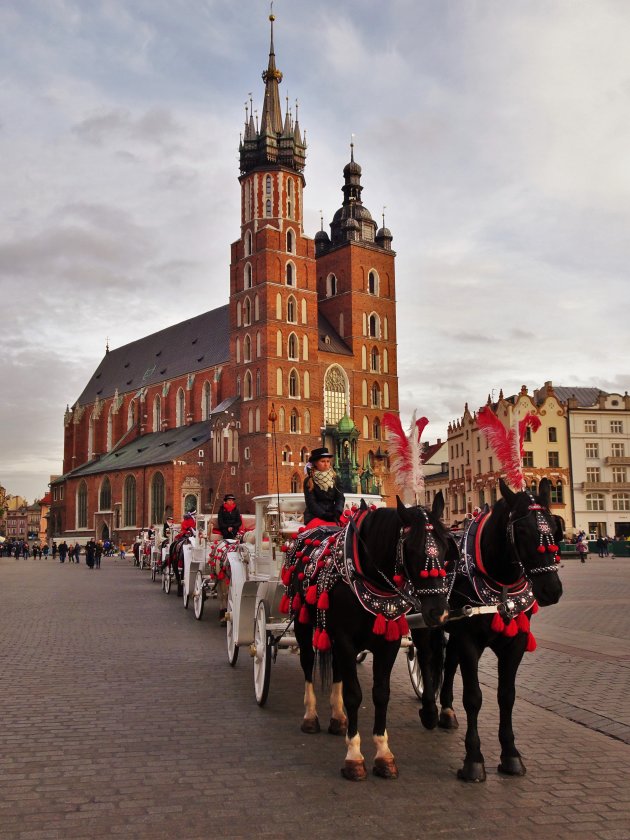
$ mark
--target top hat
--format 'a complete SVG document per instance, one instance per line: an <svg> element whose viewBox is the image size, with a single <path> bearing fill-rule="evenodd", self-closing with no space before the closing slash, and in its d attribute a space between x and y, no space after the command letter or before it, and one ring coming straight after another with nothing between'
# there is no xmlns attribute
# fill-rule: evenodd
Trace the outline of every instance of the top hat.
<svg viewBox="0 0 630 840"><path fill-rule="evenodd" d="M311 463L315 463L319 460L323 458L332 458L333 456L326 446L314 449L311 453L310 458Z"/></svg>

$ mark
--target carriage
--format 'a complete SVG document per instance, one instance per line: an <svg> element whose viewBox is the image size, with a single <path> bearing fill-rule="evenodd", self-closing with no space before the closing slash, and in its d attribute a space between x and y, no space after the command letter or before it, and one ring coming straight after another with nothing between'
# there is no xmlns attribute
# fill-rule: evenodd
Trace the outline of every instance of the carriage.
<svg viewBox="0 0 630 840"><path fill-rule="evenodd" d="M303 526L304 496L300 493L282 493L255 497L255 526L251 544L233 545L227 553L224 565L228 582L226 612L226 633L228 661L232 667L236 665L240 649L248 645L253 661L255 698L258 704L264 705L268 696L272 663L281 649L296 649L296 641L287 616L280 613L280 602L285 591L280 575L284 557L280 547L283 542L294 537ZM368 505L384 506L382 498L376 495L346 494L347 506L358 505L363 498Z"/></svg>

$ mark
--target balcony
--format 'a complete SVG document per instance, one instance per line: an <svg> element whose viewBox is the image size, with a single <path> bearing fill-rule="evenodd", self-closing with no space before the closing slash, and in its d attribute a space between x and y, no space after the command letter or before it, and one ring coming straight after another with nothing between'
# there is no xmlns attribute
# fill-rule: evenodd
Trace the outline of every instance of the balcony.
<svg viewBox="0 0 630 840"><path fill-rule="evenodd" d="M611 466L630 466L630 456L607 456L604 460L605 464Z"/></svg>
<svg viewBox="0 0 630 840"><path fill-rule="evenodd" d="M582 492L626 491L630 491L630 482L593 482L585 481L581 483ZM575 488L580 488L578 483Z"/></svg>

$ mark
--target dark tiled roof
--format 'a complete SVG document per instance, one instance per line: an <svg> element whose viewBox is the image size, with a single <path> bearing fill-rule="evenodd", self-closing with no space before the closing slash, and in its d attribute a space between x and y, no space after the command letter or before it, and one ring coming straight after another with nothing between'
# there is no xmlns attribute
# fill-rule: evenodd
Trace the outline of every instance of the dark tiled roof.
<svg viewBox="0 0 630 840"><path fill-rule="evenodd" d="M97 398L104 399L113 396L116 390L121 394L180 376L187 373L193 373L229 361L229 339L228 306L226 305L169 327L110 351L105 355L77 401L79 405L92 404Z"/></svg>
<svg viewBox="0 0 630 840"><path fill-rule="evenodd" d="M598 388L581 387L559 386L554 385L553 390L559 401L566 404L569 398L575 398L579 407L590 407L596 404L600 395L608 393ZM544 386L534 392L534 401L538 404L542 403L547 395L546 388Z"/></svg>
<svg viewBox="0 0 630 840"><path fill-rule="evenodd" d="M68 473L59 480L125 469L131 469L168 462L192 450L202 446L210 439L214 421L235 403L239 398L233 397L223 401L213 411L209 420L160 432L147 434L137 438L119 449L111 451L99 459L90 462Z"/></svg>
<svg viewBox="0 0 630 840"><path fill-rule="evenodd" d="M318 315L318 351L348 355L353 355L352 351L335 330L327 319L320 313Z"/></svg>

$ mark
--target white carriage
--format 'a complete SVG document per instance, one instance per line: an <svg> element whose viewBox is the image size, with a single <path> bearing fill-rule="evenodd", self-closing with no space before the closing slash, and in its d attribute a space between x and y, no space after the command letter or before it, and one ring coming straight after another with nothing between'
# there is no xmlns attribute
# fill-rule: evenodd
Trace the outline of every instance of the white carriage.
<svg viewBox="0 0 630 840"><path fill-rule="evenodd" d="M280 602L284 593L284 587L280 578L284 557L279 545L296 535L303 524L304 502L303 493L262 495L255 498L255 527L251 552L233 551L228 555L227 562L229 582L227 595L226 627L228 660L232 667L236 664L240 647L248 646L253 660L255 694L257 703L262 706L266 701L269 689L271 665L280 649L296 648L296 642L288 617L280 613ZM381 496L365 494L346 494L346 506L360 505L361 498L369 505L383 506Z"/></svg>

